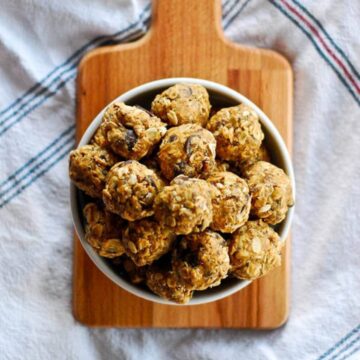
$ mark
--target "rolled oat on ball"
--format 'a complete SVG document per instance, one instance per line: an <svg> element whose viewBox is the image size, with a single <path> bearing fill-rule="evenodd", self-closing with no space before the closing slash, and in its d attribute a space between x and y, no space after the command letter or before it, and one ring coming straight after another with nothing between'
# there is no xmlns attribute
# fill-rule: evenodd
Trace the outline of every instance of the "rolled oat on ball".
<svg viewBox="0 0 360 360"><path fill-rule="evenodd" d="M266 223L261 220L250 221L233 233L230 242L229 249L231 268L231 273L239 279L253 280L265 275L275 268L281 265L281 252L282 244L278 234Z"/></svg>
<svg viewBox="0 0 360 360"><path fill-rule="evenodd" d="M218 286L222 279L226 278L230 267L230 263L226 241L218 233L208 230L204 232L184 236L174 249L172 256L172 267L177 276L187 289L192 290L204 290L210 287Z"/></svg>
<svg viewBox="0 0 360 360"><path fill-rule="evenodd" d="M164 187L155 198L154 206L155 216L158 222L162 223L171 229L177 235L203 231L209 226L212 221L213 216L212 205L212 187L204 180L179 176L172 181L169 186Z"/></svg>
<svg viewBox="0 0 360 360"><path fill-rule="evenodd" d="M203 86L194 84L176 84L156 96L152 103L151 110L156 115L171 126L176 126L189 123L198 124L202 126L205 126L208 120L211 107L207 91Z"/></svg>
<svg viewBox="0 0 360 360"><path fill-rule="evenodd" d="M127 159L131 159L138 160L151 153L155 146L159 143L166 132L166 125L157 117L144 109L134 106L129 106L121 102L112 104L107 108L103 118L102 131L97 138L101 140L101 134L104 133L108 144L115 153Z"/></svg>
<svg viewBox="0 0 360 360"><path fill-rule="evenodd" d="M111 168L106 179L106 184L103 193L103 200L108 211L118 214L123 218L129 221L135 221L153 215L154 212L153 207L154 199L158 192L163 188L164 184L155 172L144 165L134 160L127 160L129 161L120 162Z"/></svg>
<svg viewBox="0 0 360 360"><path fill-rule="evenodd" d="M166 270L159 268L155 266L151 266L146 274L146 283L150 290L162 298L182 304L187 303L192 297L193 291L186 288L179 280L176 276L174 272L170 270Z"/></svg>
<svg viewBox="0 0 360 360"><path fill-rule="evenodd" d="M105 185L105 179L110 169L118 160L114 154L94 144L92 145L85 145L70 152L69 163L69 175L71 179L77 187L88 195L95 198L101 198L103 189Z"/></svg>
<svg viewBox="0 0 360 360"><path fill-rule="evenodd" d="M137 266L141 266L148 265L152 263L170 250L175 240L176 236L170 229L154 220L155 219L143 219L138 221L132 222L124 229L122 240L125 247L126 254L130 257Z"/></svg>
<svg viewBox="0 0 360 360"><path fill-rule="evenodd" d="M211 172L215 166L216 146L216 142L214 136L207 130L198 125L192 124L187 124L169 129L162 142L158 154L158 159L162 174L169 180L173 179L177 175L183 174L190 177L204 177Z"/></svg>
<svg viewBox="0 0 360 360"><path fill-rule="evenodd" d="M259 119L259 117L255 111L247 105L242 104L237 106L221 109L214 115L210 119L207 125L207 129L212 132L217 142L217 154L220 159L227 161L240 162L247 161L255 157L256 157L264 137Z"/></svg>
<svg viewBox="0 0 360 360"><path fill-rule="evenodd" d="M251 197L249 192L249 188L245 180L230 172L218 172L211 174L207 181L215 187L214 194L212 199L213 211L213 221L210 226L213 230L227 233L231 233L244 224L248 219L250 211L251 201Z"/></svg>
<svg viewBox="0 0 360 360"><path fill-rule="evenodd" d="M97 204L95 203L89 203L83 208L83 213L86 221L85 226L85 238L86 240L100 256L111 258L119 257L125 253L125 249L122 242L122 231L123 221L118 216L107 211Z"/></svg>
<svg viewBox="0 0 360 360"><path fill-rule="evenodd" d="M244 176L247 180L252 198L251 214L261 219L270 224L276 224L281 222L286 216L289 207L293 206L294 200L293 202L292 188L290 180L283 170L270 163L263 161L259 161L245 170Z"/></svg>

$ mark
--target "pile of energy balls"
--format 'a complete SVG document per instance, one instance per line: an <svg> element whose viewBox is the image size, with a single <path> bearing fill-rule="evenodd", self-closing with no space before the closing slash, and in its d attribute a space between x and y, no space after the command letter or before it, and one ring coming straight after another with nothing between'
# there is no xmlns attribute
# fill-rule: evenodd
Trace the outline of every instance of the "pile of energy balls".
<svg viewBox="0 0 360 360"><path fill-rule="evenodd" d="M187 303L195 292L217 286L228 276L250 280L259 278L280 265L282 243L272 226L281 222L285 217L289 207L293 205L291 182L283 170L270 163L270 157L263 143L264 135L257 113L245 104L219 109L212 109L207 90L198 84L176 84L156 96L149 111L139 106L129 106L120 102L114 102L106 109L101 123L90 143L71 152L69 167L70 178L78 188L91 198L83 209L86 239L99 255L111 259L125 271L129 280L136 284L145 283L152 292L173 302Z"/></svg>

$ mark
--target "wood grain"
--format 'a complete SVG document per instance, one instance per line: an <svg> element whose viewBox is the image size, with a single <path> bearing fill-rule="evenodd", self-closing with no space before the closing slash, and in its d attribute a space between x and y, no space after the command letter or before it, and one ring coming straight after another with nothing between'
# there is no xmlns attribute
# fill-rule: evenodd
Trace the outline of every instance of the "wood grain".
<svg viewBox="0 0 360 360"><path fill-rule="evenodd" d="M80 64L77 82L77 139L79 140L89 123L102 108L120 94L145 82L168 77L196 77L210 80L227 85L245 95L258 105L274 122L290 150L292 143L292 72L289 63L277 53L262 49L251 48L232 43L224 37L221 27L221 0L158 0L153 2L153 19L150 31L139 41L129 44L106 47L95 50L86 55ZM73 308L75 318L80 322L90 326L147 327L253 328L277 328L287 320L289 308L290 238L284 251L282 267L265 277L254 282L243 290L227 298L210 304L184 307L155 304L136 297L117 287L96 268L85 253L78 239L75 237L74 255Z"/></svg>

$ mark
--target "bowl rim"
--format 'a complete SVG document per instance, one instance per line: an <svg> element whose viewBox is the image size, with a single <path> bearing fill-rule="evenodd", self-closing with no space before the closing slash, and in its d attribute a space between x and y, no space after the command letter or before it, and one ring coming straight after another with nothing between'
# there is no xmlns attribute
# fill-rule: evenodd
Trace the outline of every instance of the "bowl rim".
<svg viewBox="0 0 360 360"><path fill-rule="evenodd" d="M117 101L126 102L137 96L147 92L172 86L177 83L189 83L203 85L206 89L219 94L234 102L243 103L253 108L259 116L262 125L275 141L283 160L283 169L289 177L293 188L293 196L295 201L296 190L295 187L295 177L291 158L284 141L276 127L268 117L259 107L246 97L238 92L224 85L204 79L188 77L175 77L156 80L148 82L131 89L117 97L103 108L91 122L84 133L79 142L77 148L88 144L101 122L104 112L108 106ZM75 230L81 243L87 254L101 272L117 285L134 295L146 300L152 301L156 303L177 306L190 306L204 304L222 299L237 292L249 285L253 281L240 279L238 283L216 293L193 298L186 304L178 304L162 298L152 293L139 288L125 280L118 274L107 264L105 259L101 258L90 245L86 242L78 205L77 190L74 184L70 180L70 199L72 218ZM282 242L286 240L293 218L295 208L294 206L288 209L286 217L283 221L279 236Z"/></svg>

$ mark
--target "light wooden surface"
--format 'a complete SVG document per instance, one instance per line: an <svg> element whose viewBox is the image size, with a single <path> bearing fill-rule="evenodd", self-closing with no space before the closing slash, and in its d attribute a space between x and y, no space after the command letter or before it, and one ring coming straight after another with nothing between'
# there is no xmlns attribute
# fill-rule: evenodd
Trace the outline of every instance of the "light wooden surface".
<svg viewBox="0 0 360 360"><path fill-rule="evenodd" d="M157 0L153 5L153 15L152 26L147 35L137 42L94 50L83 59L79 67L77 95L77 135L78 141L90 122L105 105L125 91L146 82L162 78L183 76L207 79L227 85L248 97L262 109L276 125L291 150L292 140L292 71L287 61L275 52L245 47L230 42L224 37L221 27L221 0ZM105 277L92 263L75 237L73 292L73 310L75 318L82 323L92 326L143 327L190 327L213 328L277 328L287 320L289 309L289 292L290 238L284 251L282 267L234 295L211 304L185 307L159 305L141 299L122 290Z"/></svg>

